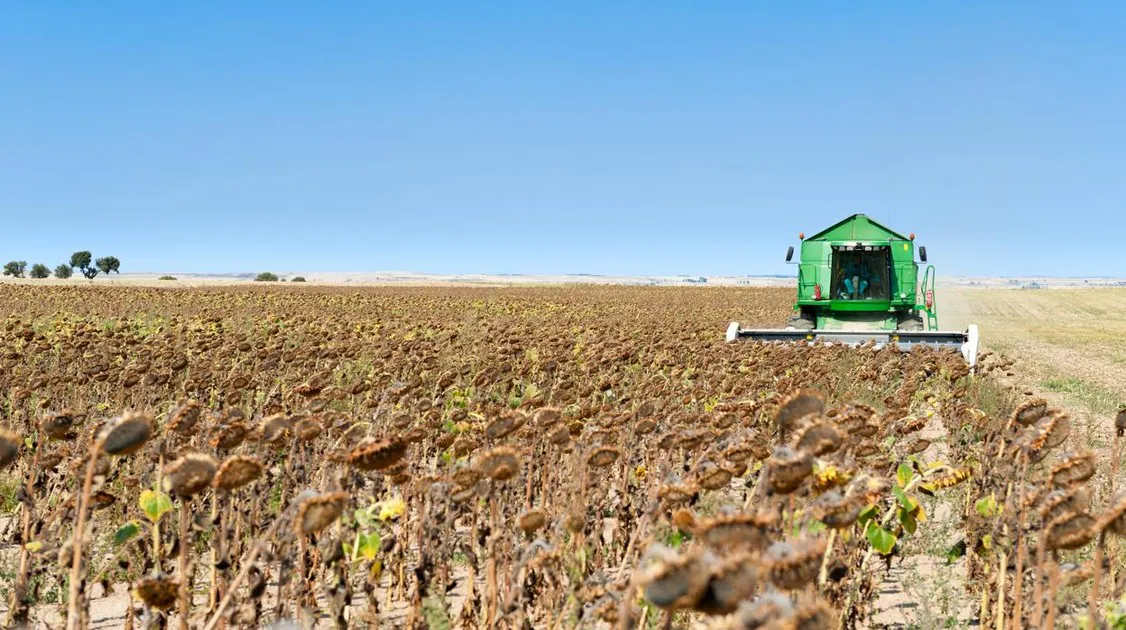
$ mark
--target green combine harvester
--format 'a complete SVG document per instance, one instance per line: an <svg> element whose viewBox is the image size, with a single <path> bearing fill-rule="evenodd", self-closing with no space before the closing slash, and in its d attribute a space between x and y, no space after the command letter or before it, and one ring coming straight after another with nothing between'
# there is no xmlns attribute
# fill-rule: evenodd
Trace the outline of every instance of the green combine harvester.
<svg viewBox="0 0 1126 630"><path fill-rule="evenodd" d="M802 233L797 283L797 301L787 329L741 329L737 321L729 325L726 336L728 343L740 339L767 342L823 341L857 345L872 341L878 346L894 343L905 351L916 345L957 348L972 368L975 364L978 350L978 330L975 324L960 332L938 330L935 302L935 269L928 264L920 282L913 234L904 236L862 214L855 214L807 239ZM927 263L926 247L918 247L919 262ZM786 262L792 262L794 248L789 247Z"/></svg>

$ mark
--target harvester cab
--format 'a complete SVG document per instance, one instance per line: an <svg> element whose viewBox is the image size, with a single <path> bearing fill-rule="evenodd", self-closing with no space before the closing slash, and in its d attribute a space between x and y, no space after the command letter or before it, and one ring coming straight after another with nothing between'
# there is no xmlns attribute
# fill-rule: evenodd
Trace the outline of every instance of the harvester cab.
<svg viewBox="0 0 1126 630"><path fill-rule="evenodd" d="M915 247L914 234L904 236L862 214L855 214L808 238L802 234L798 267L796 304L787 328L781 330L743 329L733 321L727 329L727 341L746 340L786 342L811 341L839 342L854 345L871 342L881 345L892 343L905 350L917 345L958 348L972 368L977 361L978 329L973 324L965 331L940 331L937 324L934 267L927 264L926 247ZM786 255L787 262L793 262L794 248L790 246ZM926 265L920 277L920 263Z"/></svg>

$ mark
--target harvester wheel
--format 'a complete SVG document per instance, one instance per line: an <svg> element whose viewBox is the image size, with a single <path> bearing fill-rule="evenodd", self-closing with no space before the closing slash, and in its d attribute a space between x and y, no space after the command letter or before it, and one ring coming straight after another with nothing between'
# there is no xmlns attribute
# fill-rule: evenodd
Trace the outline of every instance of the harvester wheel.
<svg viewBox="0 0 1126 630"><path fill-rule="evenodd" d="M897 329L903 331L923 331L925 328L925 323L923 317L920 315L914 314L902 316L898 319Z"/></svg>

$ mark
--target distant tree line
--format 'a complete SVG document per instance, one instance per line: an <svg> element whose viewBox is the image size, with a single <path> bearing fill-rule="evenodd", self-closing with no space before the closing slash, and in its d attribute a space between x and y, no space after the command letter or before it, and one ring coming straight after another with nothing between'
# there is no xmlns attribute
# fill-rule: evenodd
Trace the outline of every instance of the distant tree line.
<svg viewBox="0 0 1126 630"><path fill-rule="evenodd" d="M71 277L76 268L86 278L92 280L100 273L119 273L120 261L114 256L108 256L94 259L90 251L78 251L71 255L69 264L65 263L57 266L53 272L55 277L61 279L66 279ZM39 263L33 264L28 272L27 261L10 261L3 266L3 275L22 279L26 274L34 279L44 279L49 277L52 272L46 265Z"/></svg>

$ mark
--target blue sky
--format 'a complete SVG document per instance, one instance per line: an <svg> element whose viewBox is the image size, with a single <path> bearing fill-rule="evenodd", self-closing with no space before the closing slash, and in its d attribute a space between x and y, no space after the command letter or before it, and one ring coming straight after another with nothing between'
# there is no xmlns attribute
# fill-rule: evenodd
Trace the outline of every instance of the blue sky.
<svg viewBox="0 0 1126 630"><path fill-rule="evenodd" d="M78 248L120 257L123 270L201 272L406 270L443 273L765 274L791 272L781 261L786 246L850 213L863 212L919 237L942 274L1126 275L1118 241L1126 226L1126 8L1122 3L639 2L38 2L0 3L0 258L57 264Z"/></svg>

